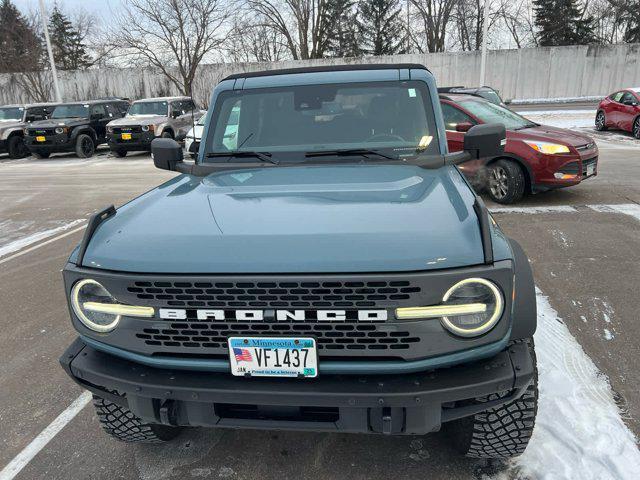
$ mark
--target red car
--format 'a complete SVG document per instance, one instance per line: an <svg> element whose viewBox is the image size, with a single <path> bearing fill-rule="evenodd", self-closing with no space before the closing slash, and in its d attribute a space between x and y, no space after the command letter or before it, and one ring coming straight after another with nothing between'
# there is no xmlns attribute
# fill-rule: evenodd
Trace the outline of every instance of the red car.
<svg viewBox="0 0 640 480"><path fill-rule="evenodd" d="M466 162L459 167L477 188L485 188L491 199L499 203L507 204L518 202L526 192L535 193L552 189L576 185L585 179L597 175L598 149L593 139L585 135L560 128L537 124L504 107L486 101L476 96L460 94L442 94L440 100L446 129L448 145L451 152L463 150L463 136L473 125L485 123L503 123L508 131L504 155L492 159Z"/></svg>
<svg viewBox="0 0 640 480"><path fill-rule="evenodd" d="M599 104L595 120L596 129L602 131L611 128L627 131L632 133L634 137L640 139L640 87L631 89L621 90L610 95L604 98Z"/></svg>

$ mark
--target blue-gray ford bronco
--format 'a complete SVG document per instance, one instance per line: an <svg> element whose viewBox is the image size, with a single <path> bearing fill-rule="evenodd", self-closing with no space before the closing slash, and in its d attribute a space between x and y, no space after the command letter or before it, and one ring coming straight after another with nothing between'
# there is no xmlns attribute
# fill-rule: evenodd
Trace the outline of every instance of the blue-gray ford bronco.
<svg viewBox="0 0 640 480"><path fill-rule="evenodd" d="M535 290L529 262L518 244L506 237L455 165L468 160L498 156L504 147L505 127L495 124L475 126L466 133L464 151L449 154L434 76L421 64L335 66L247 73L228 76L214 89L196 162L184 161L181 147L172 139L154 139L152 153L155 166L181 174L117 209L109 207L91 217L82 241L71 255L63 272L71 319L79 335L60 360L72 379L93 393L98 418L107 433L122 441L157 442L172 439L183 427L196 426L416 435L449 428L463 454L478 457L511 457L523 452L532 434L537 407L537 376L533 337L536 326ZM237 126L237 143L224 142L229 122Z"/></svg>

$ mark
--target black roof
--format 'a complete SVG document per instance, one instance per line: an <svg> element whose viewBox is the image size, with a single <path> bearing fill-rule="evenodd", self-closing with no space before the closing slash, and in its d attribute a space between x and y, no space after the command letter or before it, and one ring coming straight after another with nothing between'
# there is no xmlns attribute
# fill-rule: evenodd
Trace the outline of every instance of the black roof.
<svg viewBox="0 0 640 480"><path fill-rule="evenodd" d="M426 66L420 64L404 63L396 64L359 64L337 65L329 65L283 69L279 69L239 73L227 76L222 80L268 76L320 72L344 71L363 70L376 70L399 69L419 69L428 70Z"/></svg>

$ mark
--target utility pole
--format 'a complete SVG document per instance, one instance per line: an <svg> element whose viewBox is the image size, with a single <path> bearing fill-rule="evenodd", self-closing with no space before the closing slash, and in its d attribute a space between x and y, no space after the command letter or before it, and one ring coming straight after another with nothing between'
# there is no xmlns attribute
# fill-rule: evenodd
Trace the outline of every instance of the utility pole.
<svg viewBox="0 0 640 480"><path fill-rule="evenodd" d="M56 101L60 103L62 102L62 97L58 81L57 71L53 54L48 28L48 21L45 8L44 0L39 0L41 18L43 27L50 64L52 73L54 86L56 97Z"/></svg>
<svg viewBox="0 0 640 480"><path fill-rule="evenodd" d="M484 0L483 11L483 22L482 45L481 58L480 79L479 86L484 86L485 84L486 65L487 45L487 37L489 18L489 6L490 0Z"/></svg>
<svg viewBox="0 0 640 480"><path fill-rule="evenodd" d="M409 54L410 52L410 48L411 44L410 39L410 6L411 0L407 0L407 47L406 53Z"/></svg>

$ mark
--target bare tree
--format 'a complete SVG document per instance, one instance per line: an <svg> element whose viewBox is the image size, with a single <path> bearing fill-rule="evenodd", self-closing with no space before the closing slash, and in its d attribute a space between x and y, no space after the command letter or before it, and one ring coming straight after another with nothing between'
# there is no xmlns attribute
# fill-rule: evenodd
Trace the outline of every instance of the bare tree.
<svg viewBox="0 0 640 480"><path fill-rule="evenodd" d="M416 47L419 52L444 52L446 45L446 36L449 25L453 18L453 10L458 0L410 0L415 10L414 15L418 18L421 25L421 30L420 34L416 36Z"/></svg>
<svg viewBox="0 0 640 480"><path fill-rule="evenodd" d="M322 58L327 47L329 35L331 34L331 19L329 13L329 2L325 0L247 0L248 7L256 12L264 25L280 34L283 38L292 58L296 60Z"/></svg>
<svg viewBox="0 0 640 480"><path fill-rule="evenodd" d="M517 48L522 48L530 46L537 46L537 39L534 22L534 18L530 0L502 0L497 8L496 13L500 21L500 26L506 30Z"/></svg>
<svg viewBox="0 0 640 480"><path fill-rule="evenodd" d="M273 62L283 60L288 57L289 51L284 37L279 31L271 28L259 19L254 16L252 18L252 12L243 11L241 16L235 22L233 27L228 36L224 48L226 52L225 59L229 59L233 62Z"/></svg>
<svg viewBox="0 0 640 480"><path fill-rule="evenodd" d="M190 95L192 83L201 62L222 46L226 36L225 32L230 15L229 4L223 0L128 0L120 14L115 18L115 26L109 30L108 44L113 54L132 64L156 67L183 95Z"/></svg>

